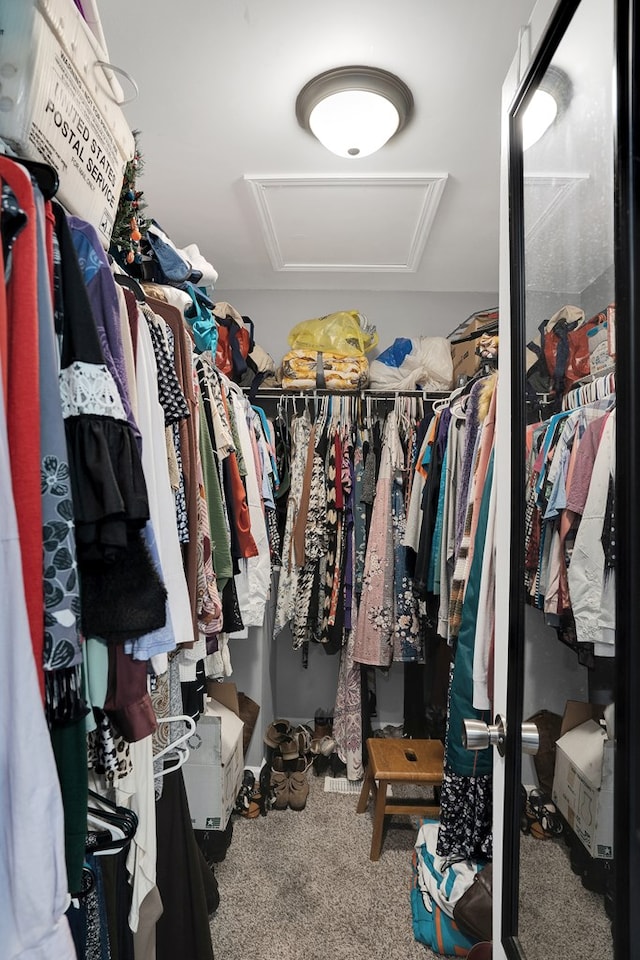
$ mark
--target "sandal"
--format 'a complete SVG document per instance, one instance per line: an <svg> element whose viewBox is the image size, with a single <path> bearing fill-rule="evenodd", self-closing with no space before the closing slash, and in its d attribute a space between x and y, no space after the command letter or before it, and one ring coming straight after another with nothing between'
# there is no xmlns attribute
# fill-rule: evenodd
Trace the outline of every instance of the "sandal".
<svg viewBox="0 0 640 960"><path fill-rule="evenodd" d="M313 732L309 726L305 724L299 724L293 731L293 737L297 741L299 757L306 757L311 751L311 745L313 736Z"/></svg>
<svg viewBox="0 0 640 960"><path fill-rule="evenodd" d="M525 806L525 812L528 822L528 832L537 839L548 839L561 835L563 831L563 825L561 817L552 801L538 788L533 788L528 795Z"/></svg>
<svg viewBox="0 0 640 960"><path fill-rule="evenodd" d="M311 740L310 747L311 753L317 756L321 755L325 757L330 757L336 749L336 741L332 737L324 736L324 737Z"/></svg>

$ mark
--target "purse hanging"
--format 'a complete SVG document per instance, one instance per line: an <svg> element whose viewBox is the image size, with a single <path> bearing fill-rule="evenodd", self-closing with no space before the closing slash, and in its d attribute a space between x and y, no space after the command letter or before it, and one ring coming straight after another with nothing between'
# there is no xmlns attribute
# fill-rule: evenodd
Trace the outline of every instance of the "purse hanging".
<svg viewBox="0 0 640 960"><path fill-rule="evenodd" d="M192 330L197 349L201 353L209 351L215 356L218 344L218 326L212 313L200 300L190 284L186 284L185 289L192 301L192 305L185 309L184 315Z"/></svg>
<svg viewBox="0 0 640 960"><path fill-rule="evenodd" d="M479 940L489 941L492 937L492 863L489 863L485 868L477 873L472 883L454 906L453 918L463 932Z"/></svg>

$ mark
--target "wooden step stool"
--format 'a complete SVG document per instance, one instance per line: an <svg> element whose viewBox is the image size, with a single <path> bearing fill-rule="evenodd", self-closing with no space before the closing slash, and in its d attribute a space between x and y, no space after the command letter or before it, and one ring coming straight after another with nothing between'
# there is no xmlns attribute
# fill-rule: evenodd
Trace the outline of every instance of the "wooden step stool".
<svg viewBox="0 0 640 960"><path fill-rule="evenodd" d="M356 812L361 813L366 811L370 793L375 797L374 821L370 858L374 862L380 858L386 816L397 814L417 814L423 816L439 817L440 807L427 798L386 797L388 783L428 784L438 788L443 784L444 749L441 741L393 738L372 738L367 740L369 761Z"/></svg>

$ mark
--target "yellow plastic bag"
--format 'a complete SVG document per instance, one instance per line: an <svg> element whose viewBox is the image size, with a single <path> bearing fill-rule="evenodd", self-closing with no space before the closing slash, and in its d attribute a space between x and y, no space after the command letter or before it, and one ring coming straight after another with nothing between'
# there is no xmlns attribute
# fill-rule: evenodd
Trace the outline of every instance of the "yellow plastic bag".
<svg viewBox="0 0 640 960"><path fill-rule="evenodd" d="M365 316L355 311L340 311L323 317L300 322L289 332L288 341L292 350L311 350L334 353L352 357L364 354L377 345L378 337L375 327L368 322Z"/></svg>

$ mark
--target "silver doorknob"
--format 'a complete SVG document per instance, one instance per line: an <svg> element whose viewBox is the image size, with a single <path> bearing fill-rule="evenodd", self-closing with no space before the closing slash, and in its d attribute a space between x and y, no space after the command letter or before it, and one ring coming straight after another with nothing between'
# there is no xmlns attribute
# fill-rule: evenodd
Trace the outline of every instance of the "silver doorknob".
<svg viewBox="0 0 640 960"><path fill-rule="evenodd" d="M523 753L533 755L537 754L540 744L540 740L539 731L535 723L531 722L523 722L521 729L521 747Z"/></svg>
<svg viewBox="0 0 640 960"><path fill-rule="evenodd" d="M465 749L479 751L493 745L497 747L499 753L503 757L506 737L506 724L501 716L497 715L494 724L488 724L482 721L467 718L463 720L462 743Z"/></svg>
<svg viewBox="0 0 640 960"><path fill-rule="evenodd" d="M500 756L504 756L506 739L506 720L498 714L493 724L488 724L482 721L467 718L463 720L462 743L465 749L479 751L495 745ZM522 723L521 744L523 753L536 754L539 748L539 733L536 725L531 722Z"/></svg>

